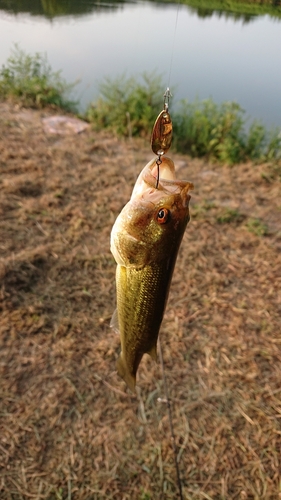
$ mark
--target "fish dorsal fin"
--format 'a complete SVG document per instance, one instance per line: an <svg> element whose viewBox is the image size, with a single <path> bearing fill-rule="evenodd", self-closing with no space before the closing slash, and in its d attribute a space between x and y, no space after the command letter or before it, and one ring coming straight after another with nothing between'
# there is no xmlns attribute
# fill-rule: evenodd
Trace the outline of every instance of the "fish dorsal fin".
<svg viewBox="0 0 281 500"><path fill-rule="evenodd" d="M114 333L120 334L119 324L118 317L118 313L117 308L116 308L113 314L110 323L110 327L116 332Z"/></svg>

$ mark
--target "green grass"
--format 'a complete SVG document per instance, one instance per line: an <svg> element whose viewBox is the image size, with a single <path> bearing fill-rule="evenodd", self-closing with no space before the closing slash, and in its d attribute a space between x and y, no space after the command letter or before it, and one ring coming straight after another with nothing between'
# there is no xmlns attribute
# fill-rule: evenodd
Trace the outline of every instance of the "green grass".
<svg viewBox="0 0 281 500"><path fill-rule="evenodd" d="M124 75L114 80L107 78L100 84L100 98L90 106L86 114L89 121L93 123L94 127L97 129L109 128L118 134L124 135L145 136L151 132L156 117L159 113L163 105L163 87L161 83L161 77L143 73L141 82L134 78L126 78Z"/></svg>
<svg viewBox="0 0 281 500"><path fill-rule="evenodd" d="M246 22L251 21L255 16L268 15L276 19L281 18L281 6L280 1L272 0L181 0L182 4L186 5L191 9L196 12L198 16L203 18L212 16L215 13ZM57 16L68 15L77 15L86 14L91 12L98 8L94 3L92 6L90 2L79 2L75 0L23 0L19 1L15 0L0 0L1 8L17 14L21 12L31 12L35 15L43 15L51 19ZM178 3L178 0L161 0L168 3ZM118 2L113 0L113 4ZM103 0L100 5L102 8Z"/></svg>
<svg viewBox="0 0 281 500"><path fill-rule="evenodd" d="M251 21L255 17L268 15L276 19L281 19L281 4L273 0L228 0L182 0L183 4L188 6L197 13L198 16L202 18L210 17L215 13L238 20L242 20L246 23ZM171 0L162 0L168 2ZM175 4L176 0L173 0Z"/></svg>
<svg viewBox="0 0 281 500"><path fill-rule="evenodd" d="M193 156L199 157L206 156L210 159L233 164L242 160L244 146L241 132L243 128L243 111L238 104L231 102L226 102L221 105L217 105L212 99L208 99L201 102L197 101L191 103L182 100L180 110L176 115L174 121L175 143L176 149L182 152L187 152Z"/></svg>
<svg viewBox="0 0 281 500"><path fill-rule="evenodd" d="M217 216L217 222L221 224L232 223L232 222L237 223L241 222L244 218L244 217L238 210L234 209L227 208L223 210L221 214Z"/></svg>
<svg viewBox="0 0 281 500"><path fill-rule="evenodd" d="M256 218L249 218L246 224L248 231L256 235L257 236L265 236L267 233L268 235L268 228L265 223L263 223L260 219Z"/></svg>
<svg viewBox="0 0 281 500"><path fill-rule="evenodd" d="M38 53L31 55L27 54L16 45L7 61L6 65L3 65L0 71L0 98L13 100L25 106L39 108L47 106L53 106L72 111L76 110L76 103L67 99L67 96L73 88L75 84L67 84L62 78L60 72L53 72L49 64L45 55Z"/></svg>
<svg viewBox="0 0 281 500"><path fill-rule="evenodd" d="M232 165L246 160L261 161L271 160L280 158L281 152L281 136L278 129L268 131L259 121L254 121L246 133L245 126L246 122L244 110L235 102L225 102L221 104L217 104L211 99L190 103L186 100L181 102L180 111L174 116L174 144L178 151L200 157L206 156L208 159Z"/></svg>

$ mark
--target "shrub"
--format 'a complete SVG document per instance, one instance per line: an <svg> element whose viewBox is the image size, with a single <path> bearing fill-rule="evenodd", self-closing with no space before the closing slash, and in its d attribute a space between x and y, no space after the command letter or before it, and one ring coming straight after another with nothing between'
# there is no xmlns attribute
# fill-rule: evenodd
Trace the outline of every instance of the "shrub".
<svg viewBox="0 0 281 500"><path fill-rule="evenodd" d="M247 133L245 129L245 111L235 102L225 102L219 105L211 99L191 103L184 99L177 105L177 111L172 113L173 127L173 149L192 156L201 157L205 156L209 159L232 165L236 163L250 159L254 161L274 160L280 158L281 152L281 136L278 130L268 132L263 125L256 121L252 123ZM124 75L114 80L107 78L100 85L100 98L89 107L86 116L96 129L109 128L120 135L133 135L150 136L156 118L163 106L163 91L164 87L160 76L144 74L141 82L134 78L127 79Z"/></svg>
<svg viewBox="0 0 281 500"><path fill-rule="evenodd" d="M277 129L267 131L263 125L256 121L253 122L249 128L248 132L245 131L245 112L236 102L225 102L219 105L214 103L212 99L208 99L201 102L197 101L190 103L186 100L180 102L180 111L173 116L174 132L174 145L177 150L184 153L188 153L194 156L207 156L209 159L232 165L239 162L248 160L248 159L261 161L279 159L281 155L281 132Z"/></svg>
<svg viewBox="0 0 281 500"><path fill-rule="evenodd" d="M234 102L226 102L220 105L215 104L212 99L208 99L201 102L197 100L192 103L185 101L180 102L181 107L180 111L175 115L174 122L174 128L175 146L177 150L196 156L207 156L211 159L217 160L231 164L237 163L243 159L245 147L245 139L243 114L244 112L240 106Z"/></svg>
<svg viewBox="0 0 281 500"><path fill-rule="evenodd" d="M53 72L47 60L46 56L38 53L31 55L27 54L16 45L6 63L0 71L0 97L13 99L25 106L35 107L39 108L49 105L58 107L70 110L74 110L76 105L73 101L67 100L65 96L72 90L75 84L66 84L64 80L60 77L60 72Z"/></svg>
<svg viewBox="0 0 281 500"><path fill-rule="evenodd" d="M104 82L100 84L100 91L101 97L94 103L89 108L86 114L89 121L93 123L94 127L97 129L109 128L122 135L129 135L129 127L133 136L136 135L146 136L150 134L157 115L161 110L163 103L163 88L161 84L161 77L147 74L142 74L143 83L139 83L135 78L126 79L124 75L114 81L107 77Z"/></svg>

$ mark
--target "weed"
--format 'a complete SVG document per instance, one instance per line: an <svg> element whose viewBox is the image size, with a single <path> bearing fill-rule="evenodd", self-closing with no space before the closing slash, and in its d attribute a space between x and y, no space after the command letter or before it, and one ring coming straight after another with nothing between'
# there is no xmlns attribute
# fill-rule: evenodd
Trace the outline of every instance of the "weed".
<svg viewBox="0 0 281 500"><path fill-rule="evenodd" d="M269 132L268 137L267 149L266 154L266 158L269 160L280 160L281 158L281 131L277 129L274 129Z"/></svg>
<svg viewBox="0 0 281 500"><path fill-rule="evenodd" d="M244 217L238 210L227 208L218 216L217 217L217 222L221 224L234 222L237 223L238 223L242 221Z"/></svg>
<svg viewBox="0 0 281 500"><path fill-rule="evenodd" d="M201 102L197 100L191 104L186 100L181 101L177 112L173 112L174 141L173 148L177 151L199 157L205 156L210 160L232 165L248 159L273 162L281 158L281 133L276 129L268 132L259 122L253 122L247 134L244 128L245 122L243 109L236 102L226 102L219 105L209 99ZM163 104L163 92L164 86L159 75L143 74L141 82L134 78L127 78L123 75L115 80L107 78L100 85L100 98L87 109L86 117L97 130L108 128L120 135L136 135L148 137L151 133L155 119ZM74 111L76 103L67 100L65 96L73 89L74 84L67 85L58 72L53 72L45 56L41 54L28 55L16 45L11 55L0 71L0 98L10 98L26 106L37 107L54 106Z"/></svg>
<svg viewBox="0 0 281 500"><path fill-rule="evenodd" d="M264 149L266 142L266 131L264 127L258 122L254 121L251 126L250 126L246 143L246 154L249 158L253 160L260 159L264 156Z"/></svg>
<svg viewBox="0 0 281 500"><path fill-rule="evenodd" d="M232 165L248 159L264 161L276 159L280 157L281 151L281 137L280 132L276 129L268 132L263 125L256 121L252 123L247 134L245 131L245 121L244 116L245 112L236 102L225 102L220 105L214 103L212 99L208 99L201 102L197 101L190 103L187 100L181 101L181 108L174 118L174 141L176 149L184 153L188 153L194 156L206 156L211 160L215 160Z"/></svg>
<svg viewBox="0 0 281 500"><path fill-rule="evenodd" d="M145 136L150 134L156 117L161 109L163 98L163 94L161 82L161 77L147 74L142 74L143 83L139 83L135 78L126 79L124 75L113 81L108 78L100 85L100 90L101 96L96 103L91 104L87 112L87 117L94 125L96 129L110 128L119 134L124 135L138 135ZM130 122L130 128L128 125L128 118Z"/></svg>
<svg viewBox="0 0 281 500"><path fill-rule="evenodd" d="M250 20L259 15L268 15L276 19L280 19L281 15L281 9L280 2L272 0L266 0L262 2L254 0L243 1L239 0L183 0L184 4L188 5L197 12L198 16L203 18L212 16L214 12L216 12L227 17L232 17L236 20L241 19L245 23L249 22Z"/></svg>
<svg viewBox="0 0 281 500"><path fill-rule="evenodd" d="M191 154L193 156L207 156L211 159L232 164L236 163L242 160L244 155L243 111L237 103L230 102L226 102L221 105L215 104L211 98L202 102L196 101L190 104L187 100L181 101L181 109L174 119L175 139L175 146L179 151Z"/></svg>
<svg viewBox="0 0 281 500"><path fill-rule="evenodd" d="M174 131L173 148L178 151L196 157L206 157L211 160L232 165L248 159L256 161L274 160L279 158L281 154L281 136L278 130L268 132L263 125L256 121L250 126L247 134L245 130L245 112L236 102L225 102L219 105L210 98L201 102L197 100L192 103L182 99L173 115L173 125ZM107 78L100 86L100 98L90 106L87 112L87 117L96 129L109 128L121 135L134 135L149 136L151 132L155 119L161 108L164 85L161 81L161 76L143 74L143 84L134 78L126 79L124 75L115 80Z"/></svg>
<svg viewBox="0 0 281 500"><path fill-rule="evenodd" d="M75 84L66 84L64 80L60 77L60 72L53 72L47 60L46 56L39 53L32 55L27 54L16 45L6 63L0 71L0 97L13 99L25 106L40 108L50 105L74 111L76 103L66 99L65 95L72 90Z"/></svg>
<svg viewBox="0 0 281 500"><path fill-rule="evenodd" d="M206 212L208 212L214 208L216 208L216 204L212 201L210 200L203 200L205 201L201 204L196 204L196 203L192 205L192 218L199 218L204 217L206 216Z"/></svg>
<svg viewBox="0 0 281 500"><path fill-rule="evenodd" d="M203 205L204 210L206 211L210 210L214 208L216 208L216 204L215 202L211 200L205 199Z"/></svg>
<svg viewBox="0 0 281 500"><path fill-rule="evenodd" d="M268 234L268 229L265 223L263 223L260 219L254 218L249 218L246 224L246 226L250 232L258 236L263 236L267 234Z"/></svg>

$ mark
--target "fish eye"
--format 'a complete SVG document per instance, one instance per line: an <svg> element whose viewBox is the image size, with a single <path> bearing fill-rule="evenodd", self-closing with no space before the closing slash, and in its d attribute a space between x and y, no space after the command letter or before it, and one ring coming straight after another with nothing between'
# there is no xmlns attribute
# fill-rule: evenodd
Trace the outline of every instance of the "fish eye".
<svg viewBox="0 0 281 500"><path fill-rule="evenodd" d="M158 211L157 216L157 221L159 224L163 224L167 222L170 214L169 210L165 208L162 208Z"/></svg>

